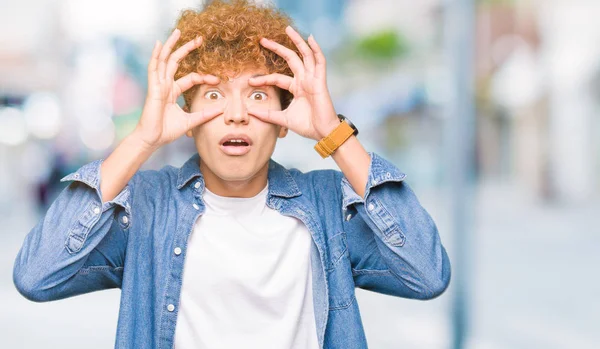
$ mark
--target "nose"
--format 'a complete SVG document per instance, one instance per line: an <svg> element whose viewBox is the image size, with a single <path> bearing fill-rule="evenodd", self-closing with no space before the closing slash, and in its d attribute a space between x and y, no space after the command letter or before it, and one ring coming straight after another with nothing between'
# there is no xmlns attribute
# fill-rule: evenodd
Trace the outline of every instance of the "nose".
<svg viewBox="0 0 600 349"><path fill-rule="evenodd" d="M229 103L226 108L225 115L225 123L227 124L234 123L238 123L247 124L249 118L246 106L244 102L241 98L236 98L235 100Z"/></svg>

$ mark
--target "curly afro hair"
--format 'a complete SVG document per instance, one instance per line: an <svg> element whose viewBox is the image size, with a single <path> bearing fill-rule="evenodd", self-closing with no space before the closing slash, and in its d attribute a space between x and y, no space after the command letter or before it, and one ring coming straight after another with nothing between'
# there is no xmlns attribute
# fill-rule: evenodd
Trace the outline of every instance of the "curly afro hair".
<svg viewBox="0 0 600 349"><path fill-rule="evenodd" d="M268 73L277 73L293 76L292 72L285 60L276 54L260 45L259 40L264 37L275 41L291 49L301 57L297 48L285 32L285 28L293 23L291 18L281 11L270 5L259 5L248 0L235 0L229 1L216 0L208 2L202 10L187 9L182 12L176 23L176 27L181 31L181 36L174 48L174 50L198 36L202 36L203 42L200 47L189 53L181 62L175 76L176 80L192 72L215 75L225 80L229 74L236 75L247 69L264 69ZM279 89L282 109L286 109L293 97L289 91ZM194 86L183 94L186 106L189 106L198 86Z"/></svg>

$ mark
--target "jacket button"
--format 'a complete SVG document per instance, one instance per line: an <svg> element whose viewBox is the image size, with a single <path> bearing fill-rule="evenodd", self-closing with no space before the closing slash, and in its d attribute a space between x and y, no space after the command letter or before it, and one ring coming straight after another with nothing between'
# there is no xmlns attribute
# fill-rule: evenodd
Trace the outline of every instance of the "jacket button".
<svg viewBox="0 0 600 349"><path fill-rule="evenodd" d="M195 203L194 202L193 207L197 210L199 210L199 206Z"/></svg>
<svg viewBox="0 0 600 349"><path fill-rule="evenodd" d="M122 218L122 222L125 224L129 223L128 222L128 218L127 216L123 216Z"/></svg>
<svg viewBox="0 0 600 349"><path fill-rule="evenodd" d="M100 212L100 208L99 207L95 207L93 211L95 214L99 214Z"/></svg>
<svg viewBox="0 0 600 349"><path fill-rule="evenodd" d="M167 310L170 312L173 312L175 308L176 307L172 304L170 304L167 306Z"/></svg>
<svg viewBox="0 0 600 349"><path fill-rule="evenodd" d="M180 255L182 251L182 249L180 247L176 247L174 250L175 255Z"/></svg>
<svg viewBox="0 0 600 349"><path fill-rule="evenodd" d="M374 209L374 205L371 203L369 203L368 208L369 211L372 211Z"/></svg>
<svg viewBox="0 0 600 349"><path fill-rule="evenodd" d="M348 214L346 217L346 221L348 221L352 218L352 214Z"/></svg>
<svg viewBox="0 0 600 349"><path fill-rule="evenodd" d="M196 182L194 186L197 190L200 186L200 182Z"/></svg>

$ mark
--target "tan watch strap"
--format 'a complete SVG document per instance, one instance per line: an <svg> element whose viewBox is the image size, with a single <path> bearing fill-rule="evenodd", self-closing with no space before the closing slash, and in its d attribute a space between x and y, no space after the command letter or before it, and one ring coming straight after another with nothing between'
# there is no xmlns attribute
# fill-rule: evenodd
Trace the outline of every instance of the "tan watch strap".
<svg viewBox="0 0 600 349"><path fill-rule="evenodd" d="M351 136L354 132L354 130L347 122L343 121L328 135L319 141L314 147L316 151L320 154L323 159L329 156Z"/></svg>

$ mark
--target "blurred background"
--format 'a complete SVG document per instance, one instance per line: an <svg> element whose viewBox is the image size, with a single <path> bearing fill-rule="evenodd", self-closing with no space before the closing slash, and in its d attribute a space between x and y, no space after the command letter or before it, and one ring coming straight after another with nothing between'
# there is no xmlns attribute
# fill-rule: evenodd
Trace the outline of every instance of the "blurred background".
<svg viewBox="0 0 600 349"><path fill-rule="evenodd" d="M408 174L407 181L436 222L453 264L453 278L447 293L429 302L410 300L356 290L370 348L600 348L600 212L600 0L431 0L411 1L377 0L280 0L274 2L292 16L305 36L312 32L328 58L328 81L337 111L350 117L360 130L359 138L367 150L378 152ZM155 39L165 40L182 8L198 7L201 2L188 0L29 0L3 0L0 12L0 284L0 346L4 348L113 348L121 291L114 289L47 303L32 303L18 294L12 282L12 265L23 240L66 184L58 180L88 162L105 157L138 122L146 89L146 66ZM332 160L323 160L312 150L313 142L292 134L279 142L273 158L284 165L305 170L336 167ZM195 151L193 142L185 137L157 151L143 167L156 170L167 164L179 166Z"/></svg>

